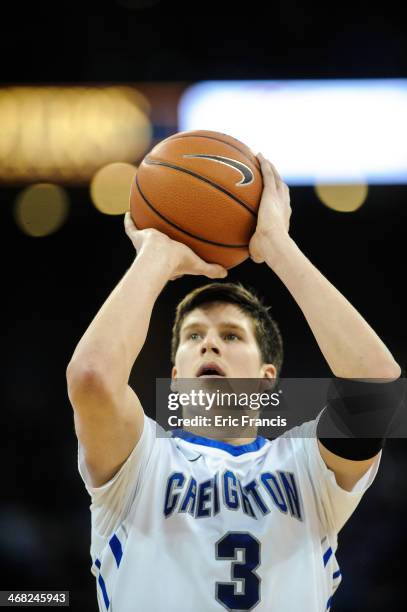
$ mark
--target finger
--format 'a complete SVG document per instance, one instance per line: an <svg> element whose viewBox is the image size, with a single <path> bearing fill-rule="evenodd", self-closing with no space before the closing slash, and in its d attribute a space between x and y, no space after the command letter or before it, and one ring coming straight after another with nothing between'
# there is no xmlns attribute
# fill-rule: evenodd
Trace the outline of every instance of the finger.
<svg viewBox="0 0 407 612"><path fill-rule="evenodd" d="M251 260L258 264L264 262L264 258L258 253L257 252L255 248L251 248L249 252Z"/></svg>
<svg viewBox="0 0 407 612"><path fill-rule="evenodd" d="M137 252L140 248L142 239L141 237L141 233L135 225L133 221L129 212L125 214L124 220L125 232L128 237L132 243Z"/></svg>
<svg viewBox="0 0 407 612"><path fill-rule="evenodd" d="M211 267L207 270L206 275L210 278L224 278L227 276L228 272L224 267L216 265L215 267Z"/></svg>
<svg viewBox="0 0 407 612"><path fill-rule="evenodd" d="M272 169L275 176L281 181L282 181L282 179L277 169L273 163L269 160L268 161Z"/></svg>
<svg viewBox="0 0 407 612"><path fill-rule="evenodd" d="M263 263L264 261L265 260L261 258L256 256L250 255L252 256L250 256L253 262L257 264Z"/></svg>
<svg viewBox="0 0 407 612"><path fill-rule="evenodd" d="M124 216L124 225L126 232L127 234L131 228L131 217L129 212L126 212Z"/></svg>
<svg viewBox="0 0 407 612"><path fill-rule="evenodd" d="M127 232L132 230L136 230L138 229L135 224L133 220L129 211L125 213L124 218L124 224L126 231Z"/></svg>
<svg viewBox="0 0 407 612"><path fill-rule="evenodd" d="M227 276L227 271L225 267L219 264L209 263L202 258L198 255L191 248L187 247L189 252L189 263L188 267L190 271L188 271L189 274L198 275L204 275L210 277L210 278L223 277Z"/></svg>
<svg viewBox="0 0 407 612"><path fill-rule="evenodd" d="M262 174L263 175L264 187L268 188L272 188L277 189L277 182L271 165L269 161L260 153L258 155L260 161Z"/></svg>
<svg viewBox="0 0 407 612"><path fill-rule="evenodd" d="M284 194L286 198L286 200L288 204L289 207L290 205L290 191L288 185L285 183L283 183L282 186Z"/></svg>
<svg viewBox="0 0 407 612"><path fill-rule="evenodd" d="M282 178L276 168L273 163L269 161L269 163L272 169L273 173L275 177L277 186L279 189L283 187L285 184Z"/></svg>
<svg viewBox="0 0 407 612"><path fill-rule="evenodd" d="M228 273L226 269L222 266L215 264L206 264L200 269L202 270L197 271L197 274L202 274L210 278L225 278Z"/></svg>
<svg viewBox="0 0 407 612"><path fill-rule="evenodd" d="M260 254L257 247L256 243L257 241L257 237L253 236L249 244L249 254L251 259L256 263L263 263L264 259Z"/></svg>

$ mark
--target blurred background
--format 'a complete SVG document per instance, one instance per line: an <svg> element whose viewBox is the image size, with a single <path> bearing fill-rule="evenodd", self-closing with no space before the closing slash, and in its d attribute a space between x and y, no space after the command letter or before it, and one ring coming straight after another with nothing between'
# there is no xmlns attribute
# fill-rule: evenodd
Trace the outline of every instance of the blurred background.
<svg viewBox="0 0 407 612"><path fill-rule="evenodd" d="M90 573L90 501L75 467L77 447L64 373L75 346L96 312L133 260L135 251L123 231L123 212L127 209L129 188L142 158L160 140L183 129L214 129L231 134L271 158L292 190L292 236L312 262L337 286L370 323L405 369L406 363L405 311L405 248L407 179L406 118L407 39L398 5L390 0L379 8L361 3L314 5L293 0L245 5L226 2L167 2L156 0L108 0L83 2L8 4L0 25L0 184L3 276L1 373L3 494L0 509L0 589L70 589L72 610L96 612L95 580ZM405 571L401 560L406 545L407 447L405 440L388 440L380 472L341 536L337 555L344 579L333 600L333 612L405 610ZM285 341L284 377L328 377L330 372L299 309L271 270L248 260L229 272L229 278L253 288L271 304ZM193 276L168 284L156 303L146 344L134 368L131 381L149 415L153 416L155 378L170 376L170 332L175 305L189 290L206 282Z"/></svg>

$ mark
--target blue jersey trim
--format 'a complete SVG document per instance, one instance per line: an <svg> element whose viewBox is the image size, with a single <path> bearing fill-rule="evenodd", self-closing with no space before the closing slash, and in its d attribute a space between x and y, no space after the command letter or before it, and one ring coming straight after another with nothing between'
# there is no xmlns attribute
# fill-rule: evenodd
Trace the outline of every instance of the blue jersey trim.
<svg viewBox="0 0 407 612"><path fill-rule="evenodd" d="M99 559L95 559L95 564L96 566L99 570L98 582L101 590L106 609L109 609L110 602L108 597L105 583L101 574L100 573L101 563Z"/></svg>
<svg viewBox="0 0 407 612"><path fill-rule="evenodd" d="M123 555L121 543L117 536L113 535L109 542L109 544L116 561L117 567L119 567L121 559Z"/></svg>
<svg viewBox="0 0 407 612"><path fill-rule="evenodd" d="M215 448L218 448L225 451L234 456L239 456L246 453L256 451L262 448L265 444L267 440L265 438L258 436L254 442L243 445L234 445L222 441L211 439L196 435L181 429L177 429L172 432L172 437L178 437L192 443Z"/></svg>
<svg viewBox="0 0 407 612"><path fill-rule="evenodd" d="M110 604L106 589L105 583L101 575L101 573L98 578L98 580L102 593L102 594L106 608L109 609L109 606Z"/></svg>
<svg viewBox="0 0 407 612"><path fill-rule="evenodd" d="M332 550L330 546L324 554L323 557L324 566L325 568L332 554Z"/></svg>

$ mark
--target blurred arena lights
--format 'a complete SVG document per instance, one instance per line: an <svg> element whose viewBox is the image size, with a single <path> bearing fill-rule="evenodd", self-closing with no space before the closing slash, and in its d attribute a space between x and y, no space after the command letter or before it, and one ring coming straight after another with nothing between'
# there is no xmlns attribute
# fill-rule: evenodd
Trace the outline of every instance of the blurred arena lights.
<svg viewBox="0 0 407 612"><path fill-rule="evenodd" d="M135 162L149 149L152 136L152 127L148 116L149 105L145 97L134 88L127 86L31 86L11 86L0 89L0 183L54 182L70 184L82 184L87 182L100 167L112 162Z"/></svg>
<svg viewBox="0 0 407 612"><path fill-rule="evenodd" d="M112 215L118 215L123 214L129 210L129 200L131 184L134 179L137 169L135 166L125 163L114 163L101 168L95 175L92 180L90 188L92 202L99 211L105 214Z"/></svg>
<svg viewBox="0 0 407 612"><path fill-rule="evenodd" d="M406 151L407 131L407 79L337 79L331 80L251 81L207 81L188 87L179 103L179 126L181 130L208 129L230 134L251 147L254 153L261 152L273 162L287 183L293 185L338 184L344 183L395 184L407 184L407 155Z"/></svg>
<svg viewBox="0 0 407 612"><path fill-rule="evenodd" d="M33 237L42 237L53 233L59 229L63 224L67 217L69 209L69 199L64 189L56 185L45 183L41 183L25 188L18 196L15 203L14 212L14 217L19 228L26 234Z"/></svg>
<svg viewBox="0 0 407 612"><path fill-rule="evenodd" d="M316 193L321 201L328 207L339 212L353 212L360 208L366 200L368 193L368 186L365 184L339 184L335 185L331 184L320 184L315 186Z"/></svg>

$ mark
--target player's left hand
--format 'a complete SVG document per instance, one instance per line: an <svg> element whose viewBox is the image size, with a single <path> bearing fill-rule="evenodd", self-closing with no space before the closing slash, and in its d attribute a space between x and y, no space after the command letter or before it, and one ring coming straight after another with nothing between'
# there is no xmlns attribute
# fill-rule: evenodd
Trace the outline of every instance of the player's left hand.
<svg viewBox="0 0 407 612"><path fill-rule="evenodd" d="M289 189L280 176L275 166L260 153L256 156L260 162L263 179L263 190L258 212L258 216L256 229L250 240L249 247L249 253L252 260L256 263L260 263L264 262L269 251L274 237L280 238L288 235L291 212Z"/></svg>

